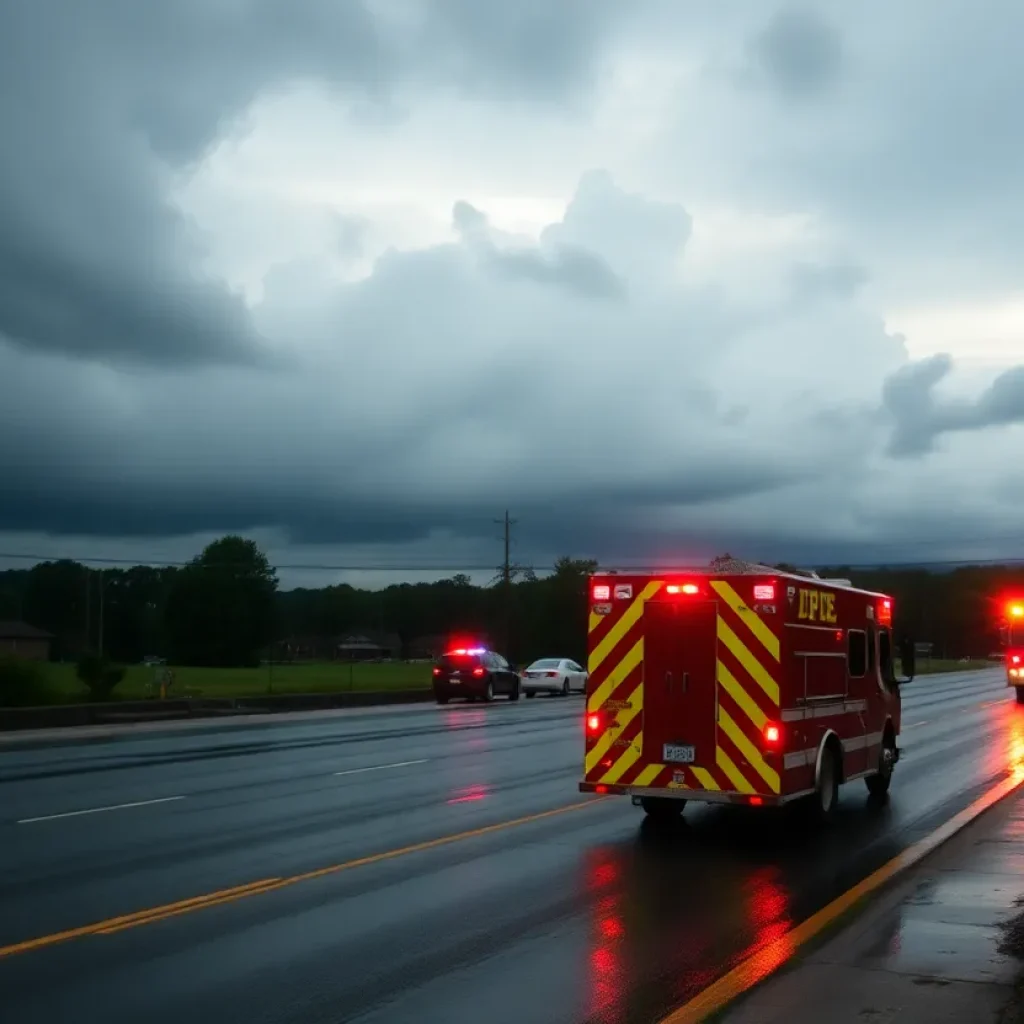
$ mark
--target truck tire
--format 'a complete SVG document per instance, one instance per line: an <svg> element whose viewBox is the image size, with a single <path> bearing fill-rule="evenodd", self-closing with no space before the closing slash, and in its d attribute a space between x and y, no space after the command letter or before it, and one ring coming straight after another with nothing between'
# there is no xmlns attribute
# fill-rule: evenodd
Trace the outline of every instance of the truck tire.
<svg viewBox="0 0 1024 1024"><path fill-rule="evenodd" d="M641 805L646 815L656 822L668 822L677 820L681 815L686 802L684 799L661 798L655 797L642 797Z"/></svg>
<svg viewBox="0 0 1024 1024"><path fill-rule="evenodd" d="M865 782L871 797L882 798L888 793L895 763L895 743L891 733L887 732L884 736L879 754L879 760L878 771L874 774L866 777Z"/></svg>
<svg viewBox="0 0 1024 1024"><path fill-rule="evenodd" d="M1024 687L1018 686L1015 687L1016 701L1017 704L1024 704Z"/></svg>
<svg viewBox="0 0 1024 1024"><path fill-rule="evenodd" d="M835 817L839 800L839 784L841 769L837 753L831 745L827 745L823 751L819 776L812 799L812 807L815 819L821 823L828 823Z"/></svg>

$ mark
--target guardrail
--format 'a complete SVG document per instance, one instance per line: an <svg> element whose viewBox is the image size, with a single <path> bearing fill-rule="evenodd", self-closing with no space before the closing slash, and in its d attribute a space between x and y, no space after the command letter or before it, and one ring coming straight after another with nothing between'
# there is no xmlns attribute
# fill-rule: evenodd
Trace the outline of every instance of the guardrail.
<svg viewBox="0 0 1024 1024"><path fill-rule="evenodd" d="M233 698L172 698L161 700L125 701L20 708L0 708L0 731L51 728L218 717L241 714L268 714L289 711L318 710L425 702L433 700L433 693L428 687L407 690L343 691L326 693L265 695Z"/></svg>

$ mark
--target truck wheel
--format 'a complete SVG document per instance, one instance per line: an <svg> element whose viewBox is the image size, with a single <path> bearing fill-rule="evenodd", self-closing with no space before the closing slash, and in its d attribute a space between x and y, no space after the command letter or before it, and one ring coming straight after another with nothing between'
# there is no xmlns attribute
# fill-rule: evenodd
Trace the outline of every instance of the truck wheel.
<svg viewBox="0 0 1024 1024"><path fill-rule="evenodd" d="M682 799L661 798L653 797L642 797L641 805L646 815L653 820L661 822L668 822L676 820L681 816L686 801Z"/></svg>
<svg viewBox="0 0 1024 1024"><path fill-rule="evenodd" d="M870 795L876 798L884 797L888 793L895 763L895 745L891 734L887 733L883 740L879 755L879 764L877 773L865 778L865 782Z"/></svg>
<svg viewBox="0 0 1024 1024"><path fill-rule="evenodd" d="M1016 701L1017 704L1024 704L1024 687L1018 686L1015 687Z"/></svg>
<svg viewBox="0 0 1024 1024"><path fill-rule="evenodd" d="M825 823L831 821L835 816L839 798L839 787L840 767L838 758L833 748L827 746L823 752L819 777L813 800L814 817L820 822Z"/></svg>

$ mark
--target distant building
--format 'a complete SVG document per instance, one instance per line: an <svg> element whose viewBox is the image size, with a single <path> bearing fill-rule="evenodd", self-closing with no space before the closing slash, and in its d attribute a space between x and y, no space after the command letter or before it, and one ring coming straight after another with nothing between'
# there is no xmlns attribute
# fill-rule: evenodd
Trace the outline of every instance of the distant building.
<svg viewBox="0 0 1024 1024"><path fill-rule="evenodd" d="M349 661L358 661L377 660L393 658L395 654L394 643L389 641L378 642L361 635L346 636L337 644L336 651L338 659Z"/></svg>
<svg viewBox="0 0 1024 1024"><path fill-rule="evenodd" d="M23 622L17 621L0 622L0 654L6 654L33 661L48 661L50 657L50 647L54 638L52 634Z"/></svg>

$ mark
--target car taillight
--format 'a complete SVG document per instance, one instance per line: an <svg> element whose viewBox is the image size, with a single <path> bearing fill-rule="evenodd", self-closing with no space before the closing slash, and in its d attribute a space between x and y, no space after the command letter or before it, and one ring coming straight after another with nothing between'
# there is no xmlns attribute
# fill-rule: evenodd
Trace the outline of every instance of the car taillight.
<svg viewBox="0 0 1024 1024"><path fill-rule="evenodd" d="M592 713L587 715L586 720L586 730L589 735L594 735L600 732L602 728L603 722L602 716L597 713Z"/></svg>
<svg viewBox="0 0 1024 1024"><path fill-rule="evenodd" d="M438 667L434 667L433 670L433 676L437 677L441 675L441 669Z"/></svg>
<svg viewBox="0 0 1024 1024"><path fill-rule="evenodd" d="M782 737L782 731L780 726L773 722L767 722L763 728L763 737L765 745L770 748L778 747L781 743Z"/></svg>
<svg viewBox="0 0 1024 1024"><path fill-rule="evenodd" d="M1021 660L1020 655L1013 655L1011 658L1011 662L1014 664L1019 664Z"/></svg>
<svg viewBox="0 0 1024 1024"><path fill-rule="evenodd" d="M472 671L472 675L477 678L480 678L484 676L485 672L484 668L480 666L476 666Z"/></svg>
<svg viewBox="0 0 1024 1024"><path fill-rule="evenodd" d="M556 671L548 671L544 674L548 677L556 677L558 676L558 672Z"/></svg>

